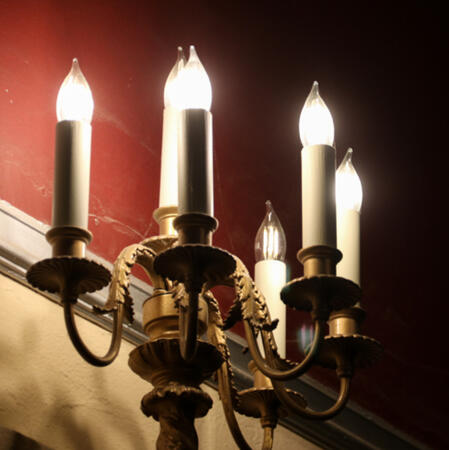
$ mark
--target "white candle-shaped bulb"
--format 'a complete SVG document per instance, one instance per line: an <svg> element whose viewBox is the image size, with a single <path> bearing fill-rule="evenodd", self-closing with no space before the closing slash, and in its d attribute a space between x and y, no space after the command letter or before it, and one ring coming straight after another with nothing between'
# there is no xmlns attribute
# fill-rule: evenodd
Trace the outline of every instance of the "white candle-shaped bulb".
<svg viewBox="0 0 449 450"><path fill-rule="evenodd" d="M255 242L255 256L256 262L263 260L276 260L283 261L285 260L286 246L286 239L284 231L277 215L269 199L266 203L266 213L263 221L256 235Z"/></svg>
<svg viewBox="0 0 449 450"><path fill-rule="evenodd" d="M58 122L56 126L54 178L54 188L52 222L52 227L71 227L87 229L88 221L91 138L91 123L94 105L91 91L75 57L73 61L71 70L63 82L59 91L56 104Z"/></svg>
<svg viewBox="0 0 449 450"><path fill-rule="evenodd" d="M255 238L255 283L266 299L271 318L279 320L277 328L274 331L275 340L277 344L280 355L285 358L286 342L286 309L285 305L280 298L280 292L286 281L286 265L284 261L286 252L286 241L285 234L279 219L272 206L271 201L266 201L266 213L264 219L261 224Z"/></svg>
<svg viewBox="0 0 449 450"><path fill-rule="evenodd" d="M337 265L336 272L338 276L351 280L360 285L360 214L363 194L361 182L352 163L353 150L349 148L342 162L336 172L336 196L337 218L337 247L343 254L342 260Z"/></svg>
<svg viewBox="0 0 449 450"><path fill-rule="evenodd" d="M178 211L179 215L190 214L201 214L213 216L213 155L212 132L212 115L210 109L212 98L211 84L208 76L196 53L194 46L190 46L190 54L187 62L179 74L179 78L176 99L176 106L180 111L178 134Z"/></svg>
<svg viewBox="0 0 449 450"><path fill-rule="evenodd" d="M179 89L179 75L183 68L185 64L185 58L182 47L178 47L177 51L178 51L177 61L176 62L168 75L164 89L164 105L166 108L171 107L176 107L176 100L179 95L178 93Z"/></svg>
<svg viewBox="0 0 449 450"><path fill-rule="evenodd" d="M179 72L179 81L176 98L173 101L178 109L203 109L209 111L211 106L212 98L212 90L209 78L199 58L194 46L191 44L190 49L189 58L183 69Z"/></svg>
<svg viewBox="0 0 449 450"><path fill-rule="evenodd" d="M164 91L163 129L162 138L161 167L159 205L161 207L176 207L178 203L178 142L179 112L176 101L180 94L179 89L180 74L185 64L185 59L182 47L178 47L178 52L177 59L166 80Z"/></svg>
<svg viewBox="0 0 449 450"><path fill-rule="evenodd" d="M303 146L301 153L302 210L302 242L303 248L318 245L322 245L332 247L336 247L336 218L335 195L335 151L333 147L334 137L334 127L332 117L318 90L318 83L315 82L301 112L299 122L300 136Z"/></svg>
<svg viewBox="0 0 449 450"><path fill-rule="evenodd" d="M78 121L82 120L90 123L93 115L94 104L91 91L88 83L81 70L77 59L74 57L71 69L62 84L57 97L56 108L58 121Z"/></svg>
<svg viewBox="0 0 449 450"><path fill-rule="evenodd" d="M354 210L360 214L363 196L362 187L360 179L352 163L352 158L353 152L352 148L349 148L336 173L336 194L337 210L340 211L344 209Z"/></svg>
<svg viewBox="0 0 449 450"><path fill-rule="evenodd" d="M299 126L300 138L304 147L314 145L324 145L333 146L334 140L334 123L330 112L319 93L318 81L315 81L305 103L300 115Z"/></svg>

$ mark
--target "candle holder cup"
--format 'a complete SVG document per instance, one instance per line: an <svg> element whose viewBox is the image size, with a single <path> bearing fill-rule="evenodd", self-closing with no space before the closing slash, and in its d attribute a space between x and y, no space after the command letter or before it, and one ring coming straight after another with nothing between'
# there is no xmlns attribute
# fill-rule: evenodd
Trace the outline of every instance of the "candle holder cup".
<svg viewBox="0 0 449 450"><path fill-rule="evenodd" d="M174 221L177 216L178 210L177 206L164 206L158 208L154 210L153 215L154 220L158 223L159 227L159 235L162 236L166 235L170 236L174 236L177 234L173 224Z"/></svg>
<svg viewBox="0 0 449 450"><path fill-rule="evenodd" d="M238 392L238 400L235 406L236 411L245 416L255 418L259 418L261 426L264 430L264 440L262 446L262 450L267 449L271 449L273 444L273 432L280 418L284 418L288 416L289 412L282 404L276 395L270 379L261 373L254 362L251 360L248 366L254 378L254 387ZM307 403L303 396L299 393L288 389L289 394L293 400L305 408Z"/></svg>
<svg viewBox="0 0 449 450"><path fill-rule="evenodd" d="M196 244L211 245L213 232L218 228L218 221L213 217L206 214L198 213L189 213L180 215L175 219L173 224L178 234L178 241L180 245L187 244Z"/></svg>
<svg viewBox="0 0 449 450"><path fill-rule="evenodd" d="M52 253L53 257L64 256L72 256L82 258L85 256L85 252L87 245L92 241L92 234L87 229L69 226L52 227L46 234L46 239L52 247Z"/></svg>
<svg viewBox="0 0 449 450"><path fill-rule="evenodd" d="M311 312L313 319L328 320L330 312L353 306L361 298L361 290L359 286L351 281L335 275L335 266L342 256L340 251L332 247L321 245L316 245L298 251L298 260L304 265L304 276L291 281L281 290L281 298L286 305L299 310Z"/></svg>

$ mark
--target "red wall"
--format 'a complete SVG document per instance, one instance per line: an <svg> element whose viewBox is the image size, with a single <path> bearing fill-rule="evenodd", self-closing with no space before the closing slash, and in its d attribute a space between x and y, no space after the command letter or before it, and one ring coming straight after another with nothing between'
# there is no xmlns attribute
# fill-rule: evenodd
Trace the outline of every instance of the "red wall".
<svg viewBox="0 0 449 450"><path fill-rule="evenodd" d="M449 445L444 427L447 420L447 363L441 359L446 306L444 286L445 266L433 263L436 248L441 249L448 241L441 215L447 201L445 188L447 76L439 59L447 52L447 40L439 12L409 4L406 10L345 8L330 1L326 7L297 5L293 2L190 2L50 1L0 1L0 197L42 221L50 223L56 95L74 56L78 58L95 97L89 227L95 236L90 250L113 261L122 247L158 232L151 215L158 203L163 85L176 57L176 46L195 44L213 85L215 205L220 225L214 243L238 255L252 269L254 236L264 214L264 200L271 199L285 229L288 242L288 260L293 277L302 272L294 256L300 245L300 147L297 124L299 113L313 81L319 79L322 93L334 117L339 160L349 145L355 148L354 162L364 185L364 204L362 213L364 305L369 313L364 332L383 341L387 351L378 367L356 374L352 398L372 411L435 448ZM295 335L303 316L289 313L289 356L299 358ZM318 374L319 379L329 380L329 375Z"/></svg>

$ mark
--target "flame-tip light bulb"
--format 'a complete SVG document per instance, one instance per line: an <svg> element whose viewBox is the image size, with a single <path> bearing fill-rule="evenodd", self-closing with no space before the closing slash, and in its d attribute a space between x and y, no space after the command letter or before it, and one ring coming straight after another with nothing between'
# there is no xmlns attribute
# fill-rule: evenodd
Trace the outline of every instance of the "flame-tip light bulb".
<svg viewBox="0 0 449 450"><path fill-rule="evenodd" d="M352 163L353 150L349 148L342 162L336 172L336 199L337 221L337 247L343 254L342 260L337 264L336 271L337 275L344 278L349 279L360 285L360 214L362 203L362 186L359 178Z"/></svg>
<svg viewBox="0 0 449 450"><path fill-rule="evenodd" d="M178 54L176 62L169 74L164 88L164 107L176 107L176 99L178 95L179 85L179 76L185 64L185 58L182 47L177 47Z"/></svg>
<svg viewBox="0 0 449 450"><path fill-rule="evenodd" d="M179 109L203 109L209 111L211 106L212 98L212 90L209 78L199 58L194 46L192 44L190 47L189 59L180 72L177 84L176 95L173 99L173 104Z"/></svg>
<svg viewBox="0 0 449 450"><path fill-rule="evenodd" d="M333 146L334 140L334 123L330 112L319 93L318 81L315 81L302 109L299 122L300 139L304 147L314 145L324 145Z"/></svg>
<svg viewBox="0 0 449 450"><path fill-rule="evenodd" d="M279 319L278 325L274 332L275 339L281 356L285 358L286 346L286 309L285 305L280 298L280 292L286 281L286 265L284 261L286 252L286 241L285 234L279 219L270 201L266 201L266 213L257 233L255 240L255 283L264 296L273 319Z"/></svg>
<svg viewBox="0 0 449 450"><path fill-rule="evenodd" d="M362 204L363 195L361 181L352 163L352 158L353 152L352 148L349 148L336 173L336 193L337 209L345 209L354 210L360 213Z"/></svg>
<svg viewBox="0 0 449 450"><path fill-rule="evenodd" d="M71 69L62 84L57 97L56 109L58 121L82 121L91 122L93 114L94 104L91 90L81 70L77 59L74 57Z"/></svg>
<svg viewBox="0 0 449 450"><path fill-rule="evenodd" d="M266 201L266 213L263 221L256 235L255 242L255 256L256 262L264 260L275 260L284 261L286 252L286 239L285 234L279 219L270 201Z"/></svg>

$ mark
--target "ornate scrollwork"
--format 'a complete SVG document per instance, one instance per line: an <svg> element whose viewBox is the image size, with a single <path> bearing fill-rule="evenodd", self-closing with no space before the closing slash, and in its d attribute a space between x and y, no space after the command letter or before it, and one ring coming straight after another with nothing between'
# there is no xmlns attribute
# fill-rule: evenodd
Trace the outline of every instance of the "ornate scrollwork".
<svg viewBox="0 0 449 450"><path fill-rule="evenodd" d="M140 243L131 245L122 250L114 264L109 291L108 298L104 306L94 308L100 313L106 313L115 310L120 302L124 305L126 318L129 322L133 321L134 314L133 307L133 300L129 292L130 280L130 275L133 267L136 263L143 267L152 282L155 289L161 289L170 290L172 286L170 281L162 278L155 273L153 269L154 258L162 251L172 246L175 242L176 238L167 237L165 238L152 238L146 239Z"/></svg>

